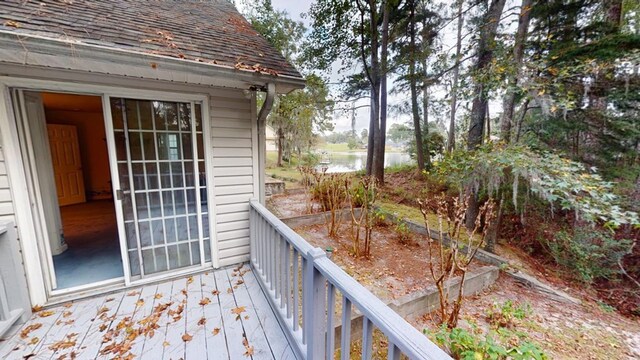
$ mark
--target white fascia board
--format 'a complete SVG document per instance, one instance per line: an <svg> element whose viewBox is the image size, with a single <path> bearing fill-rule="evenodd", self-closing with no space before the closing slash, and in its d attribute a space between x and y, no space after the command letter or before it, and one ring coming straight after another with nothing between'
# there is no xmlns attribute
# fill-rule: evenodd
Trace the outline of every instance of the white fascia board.
<svg viewBox="0 0 640 360"><path fill-rule="evenodd" d="M218 65L137 52L59 39L52 39L39 36L18 34L13 32L0 31L0 63L18 64L22 66L52 68L148 79L209 86L248 89L255 87L263 87L268 83L275 83L277 93L285 93L305 87L304 79L286 76L275 76Z"/></svg>

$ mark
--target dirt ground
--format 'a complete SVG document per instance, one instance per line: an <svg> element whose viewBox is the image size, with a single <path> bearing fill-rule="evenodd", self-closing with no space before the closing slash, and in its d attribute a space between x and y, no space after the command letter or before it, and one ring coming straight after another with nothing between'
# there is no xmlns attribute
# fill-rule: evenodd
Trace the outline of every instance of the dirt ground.
<svg viewBox="0 0 640 360"><path fill-rule="evenodd" d="M463 327L468 326L470 321L485 329L489 327L486 315L493 304L503 304L507 299L521 305L528 304L531 308L531 314L516 326L515 330L526 332L531 339L540 346L550 359L640 359L640 322L626 318L614 311L605 309L592 301L584 299L581 305L555 301L540 293L519 283L502 273L496 283L489 290L475 296L466 298L462 308L461 318ZM436 330L433 319L428 315L414 323L415 327Z"/></svg>
<svg viewBox="0 0 640 360"><path fill-rule="evenodd" d="M519 304L529 304L532 313L518 325L518 329L527 333L544 351L552 359L640 359L640 320L627 318L598 300L595 290L586 288L580 284L567 282L555 275L555 271L533 259L519 249L508 245L503 245L497 248L498 254L508 259L511 265L582 301L580 305L556 301L537 291L524 286L502 273L497 282L482 294L465 299L462 309L462 326L471 321L482 327L488 327L486 314L493 304L501 304L510 299ZM432 284L428 275L427 240L418 235L412 234L414 240L409 244L400 244L392 226L374 230L372 259L356 259L350 254L349 223L345 223L339 239L331 240L326 236L327 231L324 224L294 229L314 245L324 248L331 246L335 249L332 259L348 273L382 299L393 299ZM308 213L304 194L287 195L273 196L268 205L280 217L298 216ZM429 315L413 323L419 329L435 329L435 322ZM478 262L477 267L484 265Z"/></svg>
<svg viewBox="0 0 640 360"><path fill-rule="evenodd" d="M402 244L392 226L377 226L372 233L372 251L371 258L356 257L352 256L352 242L350 236L350 223L343 223L338 239L332 239L327 236L327 228L323 225L316 225L293 229L313 245L325 249L329 247L333 248L332 260L348 273L380 298L388 301L427 287L435 284L429 273L429 243L426 236L413 235L409 243ZM482 266L481 262L471 265L471 271ZM437 251L438 246L432 242L431 247L432 251ZM434 266L440 266L434 257Z"/></svg>

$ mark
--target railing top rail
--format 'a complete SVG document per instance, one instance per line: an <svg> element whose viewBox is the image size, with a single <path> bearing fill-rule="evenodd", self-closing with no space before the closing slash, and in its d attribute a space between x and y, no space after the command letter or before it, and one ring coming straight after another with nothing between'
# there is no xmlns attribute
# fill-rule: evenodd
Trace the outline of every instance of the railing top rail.
<svg viewBox="0 0 640 360"><path fill-rule="evenodd" d="M277 231L300 253L307 258L307 253L314 248L298 234L285 224L255 199L250 200L251 206Z"/></svg>
<svg viewBox="0 0 640 360"><path fill-rule="evenodd" d="M314 266L322 273L324 277L355 305L359 311L389 338L390 342L396 345L401 351L412 359L450 359L449 355L433 343L377 297L333 262L325 256L318 259L314 262Z"/></svg>
<svg viewBox="0 0 640 360"><path fill-rule="evenodd" d="M355 305L358 310L389 338L390 342L396 345L401 351L412 359L452 359L444 351L437 346L378 298L328 258L322 249L313 247L303 238L297 234L256 200L251 200L251 206L293 246L306 258L312 261L313 266L334 286Z"/></svg>

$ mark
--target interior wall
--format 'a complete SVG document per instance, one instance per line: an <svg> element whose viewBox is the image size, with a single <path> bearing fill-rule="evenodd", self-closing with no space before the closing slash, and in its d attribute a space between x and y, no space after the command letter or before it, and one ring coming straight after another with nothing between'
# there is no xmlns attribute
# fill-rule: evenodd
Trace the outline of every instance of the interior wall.
<svg viewBox="0 0 640 360"><path fill-rule="evenodd" d="M110 175L108 154L103 114L102 112L86 111L79 111L52 109L45 107L45 115L48 124L74 125L77 129L83 170L83 175L87 199L107 199L112 197L111 179Z"/></svg>

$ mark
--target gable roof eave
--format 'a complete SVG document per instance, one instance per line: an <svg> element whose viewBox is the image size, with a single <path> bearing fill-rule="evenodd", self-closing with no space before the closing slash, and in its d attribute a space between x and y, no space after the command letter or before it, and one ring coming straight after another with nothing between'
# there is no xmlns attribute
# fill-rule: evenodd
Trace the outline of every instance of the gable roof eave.
<svg viewBox="0 0 640 360"><path fill-rule="evenodd" d="M43 67L140 78L209 86L245 89L262 88L268 83L275 83L277 93L287 93L293 90L304 88L305 78L264 72L257 70L249 70L221 65L133 51L83 43L75 41L49 38L36 35L17 34L13 32L0 30L0 63L7 63L28 66Z"/></svg>

